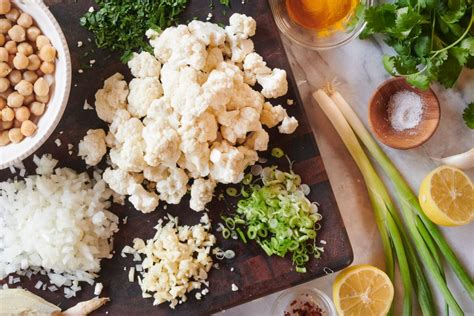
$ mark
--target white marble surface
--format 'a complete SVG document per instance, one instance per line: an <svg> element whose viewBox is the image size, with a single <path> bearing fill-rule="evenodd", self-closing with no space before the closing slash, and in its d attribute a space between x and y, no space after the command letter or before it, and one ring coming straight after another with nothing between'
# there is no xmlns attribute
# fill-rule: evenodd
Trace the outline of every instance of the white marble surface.
<svg viewBox="0 0 474 316"><path fill-rule="evenodd" d="M372 40L364 41L356 40L344 47L324 52L315 52L296 46L283 37L286 50L290 60L307 113L313 129L354 250L354 263L369 263L383 268L384 260L381 243L361 175L337 134L311 97L311 92L325 83L336 78L341 83L339 89L356 111L367 125L367 107L368 101L375 88L388 77L381 63L382 53L390 53L390 49L380 41ZM441 102L442 116L440 125L434 136L426 143L417 149L401 151L382 146L416 192L419 185L426 174L437 166L429 157L438 157L462 152L474 146L474 131L464 126L461 116L462 111L466 104L474 101L474 71L465 70L455 89L447 91L435 85L434 89ZM446 237L472 277L474 273L474 247L472 243L474 235L474 222L464 227L443 229ZM226 311L223 315L270 315L271 306L280 293L276 293ZM467 315L474 315L474 306L460 284L448 274L451 288ZM320 289L330 296L334 274L301 285ZM470 177L474 178L474 171L470 171Z"/></svg>

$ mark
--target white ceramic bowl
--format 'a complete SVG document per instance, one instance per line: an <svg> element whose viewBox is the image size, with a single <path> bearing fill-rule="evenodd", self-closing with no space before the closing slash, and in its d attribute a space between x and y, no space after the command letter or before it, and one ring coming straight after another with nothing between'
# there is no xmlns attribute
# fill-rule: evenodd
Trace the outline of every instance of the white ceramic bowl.
<svg viewBox="0 0 474 316"><path fill-rule="evenodd" d="M58 57L56 63L56 70L54 76L54 82L51 87L50 100L47 105L45 112L40 118L38 122L38 129L34 135L26 138L21 142L17 144L9 144L0 148L0 169L6 168L24 159L36 151L48 138L52 133L58 124L62 116L67 105L71 86L71 64L69 51L67 43L63 33L58 23L49 10L41 0L26 1L18 0L13 2L18 8L32 16L36 24L41 30L50 40L58 53Z"/></svg>

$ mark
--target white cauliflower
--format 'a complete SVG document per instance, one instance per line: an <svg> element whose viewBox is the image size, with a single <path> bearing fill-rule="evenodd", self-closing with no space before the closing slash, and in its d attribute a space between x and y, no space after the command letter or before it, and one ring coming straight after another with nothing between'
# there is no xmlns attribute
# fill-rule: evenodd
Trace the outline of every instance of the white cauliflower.
<svg viewBox="0 0 474 316"><path fill-rule="evenodd" d="M137 53L133 53L133 58L128 61L128 66L130 69L133 76L137 78L155 77L159 78L161 69L161 64L154 56L149 53L144 51L139 54Z"/></svg>
<svg viewBox="0 0 474 316"><path fill-rule="evenodd" d="M140 118L144 117L147 113L149 107L153 100L157 99L162 96L163 90L160 82L157 77L149 77L145 78L136 78L132 80L129 84L130 92L128 96L128 101L129 103L127 109L133 116Z"/></svg>
<svg viewBox="0 0 474 316"><path fill-rule="evenodd" d="M204 22L197 20L193 20L188 24L188 28L191 33L197 38L203 42L207 46L211 45L215 47L222 45L226 39L226 35L225 30L216 24L208 22Z"/></svg>
<svg viewBox="0 0 474 316"><path fill-rule="evenodd" d="M167 169L167 175L165 179L156 182L156 189L159 194L161 200L163 200L170 204L179 204L183 196L186 194L187 190L188 177L182 169L175 167Z"/></svg>
<svg viewBox="0 0 474 316"><path fill-rule="evenodd" d="M249 137L246 140L244 144L247 147L257 151L264 151L268 149L269 135L263 128L251 133Z"/></svg>
<svg viewBox="0 0 474 316"><path fill-rule="evenodd" d="M87 165L91 166L95 166L100 162L107 151L105 140L106 135L104 129L89 129L86 136L79 142L78 148L79 150L78 155L84 159Z"/></svg>
<svg viewBox="0 0 474 316"><path fill-rule="evenodd" d="M167 174L167 167L163 165L158 165L160 166L152 167L148 166L144 169L143 174L145 179L149 181L156 182L160 181L166 178Z"/></svg>
<svg viewBox="0 0 474 316"><path fill-rule="evenodd" d="M298 121L293 117L285 117L285 118L282 123L278 128L279 132L283 134L291 134L295 131L298 126Z"/></svg>
<svg viewBox="0 0 474 316"><path fill-rule="evenodd" d="M211 163L212 161L210 174L212 178L221 183L238 183L244 178L244 171L246 167L253 164L258 160L258 156L256 152L243 146L237 147L233 146L225 140L220 142L216 142L212 145L210 157Z"/></svg>
<svg viewBox="0 0 474 316"><path fill-rule="evenodd" d="M243 62L246 56L254 50L254 46L253 41L248 38L255 34L256 28L256 21L251 17L241 14L234 13L229 20L229 26L226 27L225 30L227 34L227 42L230 48L231 52L231 60L234 62Z"/></svg>
<svg viewBox="0 0 474 316"><path fill-rule="evenodd" d="M239 139L245 138L248 132L256 131L261 129L260 117L260 113L251 107L244 107L243 109L237 110L222 113L218 116L218 120L221 125L221 131L222 137L232 143L234 143Z"/></svg>
<svg viewBox="0 0 474 316"><path fill-rule="evenodd" d="M288 91L288 83L286 77L286 71L281 69L276 68L272 70L271 74L256 74L257 81L262 87L262 92L261 90L262 95L266 98L276 98L285 95Z"/></svg>
<svg viewBox="0 0 474 316"><path fill-rule="evenodd" d="M126 102L129 91L126 81L122 80L125 78L119 73L117 73L105 80L103 88L97 91L95 95L95 105L97 114L100 119L108 123L111 123L114 115L117 110L125 108L127 106Z"/></svg>
<svg viewBox="0 0 474 316"><path fill-rule="evenodd" d="M180 115L176 112L174 110L171 106L169 97L164 96L160 98L153 101L150 106L147 112L147 116L145 117L143 122L146 126L150 122L155 122L159 121L163 126L169 126L174 129L178 129L180 125Z"/></svg>
<svg viewBox="0 0 474 316"><path fill-rule="evenodd" d="M208 73L210 72L217 67L220 63L224 62L224 58L223 53L221 49L217 47L210 47L207 54L206 63L203 69L204 72Z"/></svg>
<svg viewBox="0 0 474 316"><path fill-rule="evenodd" d="M186 116L181 121L181 126L178 131L182 138L193 138L200 142L211 142L215 140L217 136L218 127L216 119L212 114L208 112L203 112L200 116L196 117L192 117Z"/></svg>
<svg viewBox="0 0 474 316"><path fill-rule="evenodd" d="M144 146L143 141L137 142L131 140L127 140L122 144L118 147L115 147L110 150L110 156L112 163L116 165L121 169L125 171L132 172L142 172L146 165L144 158Z"/></svg>
<svg viewBox="0 0 474 316"><path fill-rule="evenodd" d="M229 19L229 24L226 28L234 34L241 35L245 38L248 38L254 36L256 31L256 21L251 17L247 16L243 14L234 13Z"/></svg>
<svg viewBox="0 0 474 316"><path fill-rule="evenodd" d="M147 192L142 185L138 184L134 184L129 187L128 195L130 194L129 200L136 209L144 213L149 213L155 210L159 203L159 199L158 195L152 192Z"/></svg>
<svg viewBox="0 0 474 316"><path fill-rule="evenodd" d="M261 93L252 89L247 83L239 82L235 84L233 93L232 93L230 102L227 104L226 109L229 110L239 109L245 107L251 107L255 109L259 114L262 110L265 100Z"/></svg>
<svg viewBox="0 0 474 316"><path fill-rule="evenodd" d="M191 187L191 193L190 208L196 211L203 211L206 204L212 200L213 193L216 186L216 182L212 179L207 179L198 178L200 179L195 179Z"/></svg>
<svg viewBox="0 0 474 316"><path fill-rule="evenodd" d="M246 83L252 86L255 85L257 79L257 75L267 74L271 74L272 70L266 66L266 62L264 62L262 57L254 52L249 54L245 57L243 65L245 82Z"/></svg>
<svg viewBox="0 0 474 316"><path fill-rule="evenodd" d="M236 63L243 62L246 56L250 53L254 51L254 44L252 40L248 39L244 39L229 32L227 32L227 42L231 51L231 60Z"/></svg>
<svg viewBox="0 0 474 316"><path fill-rule="evenodd" d="M154 50L154 55L163 63L167 63L171 57L175 48L178 44L177 39L190 34L188 27L185 25L180 25L176 27L170 27L166 28L163 32L159 33L152 31L148 31L147 35L150 39L150 43Z"/></svg>
<svg viewBox="0 0 474 316"><path fill-rule="evenodd" d="M176 130L157 121L153 122L149 122L143 130L142 134L145 144L145 154L144 159L149 166L157 166L160 164L164 164L168 166L174 166L178 160L181 154L179 148L180 138Z"/></svg>
<svg viewBox="0 0 474 316"><path fill-rule="evenodd" d="M272 128L279 124L282 121L288 116L286 111L281 105L273 106L268 102L264 102L263 109L261 113L260 119L261 123L269 128Z"/></svg>
<svg viewBox="0 0 474 316"><path fill-rule="evenodd" d="M121 195L128 195L131 190L132 186L137 184L136 180L130 173L120 169L115 169L107 168L104 172L102 176L103 180L107 183L112 190Z"/></svg>
<svg viewBox="0 0 474 316"><path fill-rule="evenodd" d="M210 151L209 146L207 142L199 142L192 138L182 138L181 141L180 148L183 154L178 161L178 165L182 168L187 170L190 176L194 178L200 177L204 177L208 175L210 171L209 164Z"/></svg>

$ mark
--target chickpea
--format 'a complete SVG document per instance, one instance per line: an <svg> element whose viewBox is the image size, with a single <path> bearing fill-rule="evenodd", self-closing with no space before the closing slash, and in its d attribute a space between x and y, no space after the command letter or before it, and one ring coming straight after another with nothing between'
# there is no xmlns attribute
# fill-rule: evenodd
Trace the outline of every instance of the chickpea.
<svg viewBox="0 0 474 316"><path fill-rule="evenodd" d="M36 55L35 54L28 56L29 61L29 65L28 65L27 69L32 71L37 70L40 68L41 62L40 58Z"/></svg>
<svg viewBox="0 0 474 316"><path fill-rule="evenodd" d="M28 66L29 65L29 61L28 57L23 54L19 52L18 52L14 58L13 60L13 64L16 69L21 70L26 69Z"/></svg>
<svg viewBox="0 0 474 316"><path fill-rule="evenodd" d="M0 19L0 33L5 34L12 28L12 23L7 19Z"/></svg>
<svg viewBox="0 0 474 316"><path fill-rule="evenodd" d="M9 130L8 133L9 138L12 143L18 143L22 141L24 137L24 136L21 132L20 128L13 128Z"/></svg>
<svg viewBox="0 0 474 316"><path fill-rule="evenodd" d="M12 8L5 16L6 18L15 23L20 15L20 14L19 10L15 8Z"/></svg>
<svg viewBox="0 0 474 316"><path fill-rule="evenodd" d="M35 26L32 26L28 28L26 32L27 34L27 39L31 42L36 42L37 37L42 34L39 28Z"/></svg>
<svg viewBox="0 0 474 316"><path fill-rule="evenodd" d="M21 133L25 136L27 137L33 135L35 132L37 128L36 124L29 120L27 120L23 122L21 126Z"/></svg>
<svg viewBox="0 0 474 316"><path fill-rule="evenodd" d="M2 93L6 91L7 91L10 86L10 82L9 81L7 78L0 78L0 93ZM1 110L1 106L0 108Z"/></svg>
<svg viewBox="0 0 474 316"><path fill-rule="evenodd" d="M4 62L0 62L0 77L3 78L7 76L12 70L8 64Z"/></svg>
<svg viewBox="0 0 474 316"><path fill-rule="evenodd" d="M23 73L23 79L31 83L33 83L38 79L38 75L33 71L28 70ZM30 66L31 64L31 59L30 61Z"/></svg>
<svg viewBox="0 0 474 316"><path fill-rule="evenodd" d="M36 95L41 97L48 96L49 92L49 85L47 81L43 78L42 77L38 79L37 79L34 84L34 91Z"/></svg>
<svg viewBox="0 0 474 316"><path fill-rule="evenodd" d="M10 143L10 140L8 135L8 131L4 130L6 131L1 131L0 134L0 146L4 146Z"/></svg>
<svg viewBox="0 0 474 316"><path fill-rule="evenodd" d="M33 48L31 44L24 42L22 43L20 43L17 47L17 51L25 55L26 56L31 56L29 55L33 54Z"/></svg>
<svg viewBox="0 0 474 316"><path fill-rule="evenodd" d="M3 47L0 47L0 62L8 62L9 54L7 49Z"/></svg>
<svg viewBox="0 0 474 316"><path fill-rule="evenodd" d="M7 14L11 9L11 4L10 0L0 0L0 14Z"/></svg>
<svg viewBox="0 0 474 316"><path fill-rule="evenodd" d="M18 43L19 42L21 42L25 41L26 37L26 33L25 29L21 26L19 25L15 25L10 29L8 30L8 34L12 40Z"/></svg>
<svg viewBox="0 0 474 316"><path fill-rule="evenodd" d="M6 42L4 47L6 48L10 55L11 54L16 54L17 52L17 46L16 42L10 40Z"/></svg>
<svg viewBox="0 0 474 316"><path fill-rule="evenodd" d="M0 110L1 110L6 107L7 103L6 105L6 100L4 98L0 98Z"/></svg>
<svg viewBox="0 0 474 316"><path fill-rule="evenodd" d="M40 102L37 102L37 101L30 104L29 107L31 113L36 116L40 116L44 113L45 109L45 104Z"/></svg>
<svg viewBox="0 0 474 316"><path fill-rule="evenodd" d="M6 130L10 129L13 125L13 120L11 121L5 121L1 122L0 120L0 129Z"/></svg>
<svg viewBox="0 0 474 316"><path fill-rule="evenodd" d="M5 44L6 40L5 35L0 33L0 46L4 47L2 46Z"/></svg>
<svg viewBox="0 0 474 316"><path fill-rule="evenodd" d="M25 96L24 103L24 105L29 105L33 102L35 101L35 97L34 94L29 94L31 95Z"/></svg>
<svg viewBox="0 0 474 316"><path fill-rule="evenodd" d="M55 70L55 64L51 62L43 62L40 67L40 70L45 74L53 74Z"/></svg>
<svg viewBox="0 0 474 316"><path fill-rule="evenodd" d="M22 75L20 71L15 69L9 74L8 79L9 79L11 84L14 85L18 84L22 79Z"/></svg>
<svg viewBox="0 0 474 316"><path fill-rule="evenodd" d="M23 106L22 107L15 109L15 119L21 122L28 120L30 116L30 112L28 108L29 107Z"/></svg>
<svg viewBox="0 0 474 316"><path fill-rule="evenodd" d="M8 107L9 106L13 108L18 108L22 106L24 102L24 96L20 94L17 92L12 92L12 93L8 95L7 100Z"/></svg>
<svg viewBox="0 0 474 316"><path fill-rule="evenodd" d="M35 100L39 102L44 103L46 104L49 100L49 95L43 96L41 96L35 95Z"/></svg>
<svg viewBox="0 0 474 316"><path fill-rule="evenodd" d="M33 94L33 84L25 80L21 80L16 86L15 84L15 90L22 95L25 96L25 97Z"/></svg>
<svg viewBox="0 0 474 316"><path fill-rule="evenodd" d="M16 22L18 22L16 23L26 29L33 25L33 20L31 16L32 15L30 15L26 13L21 13L21 14Z"/></svg>
<svg viewBox="0 0 474 316"><path fill-rule="evenodd" d="M12 122L15 116L15 114L14 112L11 108L7 107L6 107L1 110L1 117L3 122Z"/></svg>
<svg viewBox="0 0 474 316"><path fill-rule="evenodd" d="M47 62L52 62L55 60L56 56L56 49L50 45L44 45L40 50L39 55L40 59Z"/></svg>
<svg viewBox="0 0 474 316"><path fill-rule="evenodd" d="M36 45L39 50L41 50L42 47L46 45L51 45L50 41L47 37L43 35L38 35L36 39Z"/></svg>

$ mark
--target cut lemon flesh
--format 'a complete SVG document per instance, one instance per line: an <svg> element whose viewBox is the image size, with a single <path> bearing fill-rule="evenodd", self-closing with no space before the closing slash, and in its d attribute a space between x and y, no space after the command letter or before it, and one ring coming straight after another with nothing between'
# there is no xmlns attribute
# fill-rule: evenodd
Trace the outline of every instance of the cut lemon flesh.
<svg viewBox="0 0 474 316"><path fill-rule="evenodd" d="M344 270L337 276L333 285L333 298L339 316L350 316L354 315L375 316L379 316L386 315L390 309L393 300L394 292L393 284L385 272L375 267L368 265L355 265Z"/></svg>
<svg viewBox="0 0 474 316"><path fill-rule="evenodd" d="M467 224L474 219L474 188L472 183L468 176L460 170L449 166L441 166L426 176L421 185L419 193L419 201L424 213L428 216L430 220L439 225L450 226L458 226Z"/></svg>

